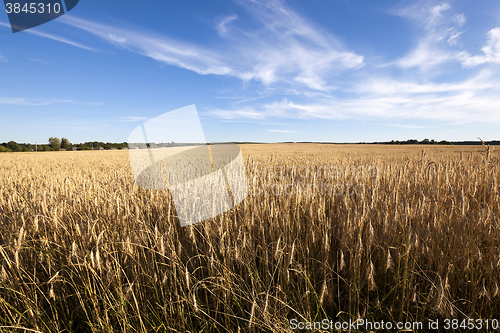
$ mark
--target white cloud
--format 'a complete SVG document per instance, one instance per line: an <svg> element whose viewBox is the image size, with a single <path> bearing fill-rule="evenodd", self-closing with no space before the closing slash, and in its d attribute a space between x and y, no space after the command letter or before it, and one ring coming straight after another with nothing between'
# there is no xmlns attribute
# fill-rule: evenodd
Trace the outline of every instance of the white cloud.
<svg viewBox="0 0 500 333"><path fill-rule="evenodd" d="M266 86L277 85L327 91L333 90L328 83L329 76L347 69L356 69L364 66L363 57L354 52L346 50L330 33L313 26L280 2L271 0L266 2L253 1L241 3L259 24L254 30L238 28L237 24L232 24L231 33L228 33L227 24L237 19L236 15L226 17L217 23L217 31L226 38L225 43L207 48L198 44L178 40L150 32L122 28L80 19L73 16L62 17L60 21L89 32L120 48L141 54L167 64L190 70L202 75L211 74L236 77L244 81L255 80L261 82Z"/></svg>
<svg viewBox="0 0 500 333"><path fill-rule="evenodd" d="M44 32L36 31L38 30L29 29L24 32L31 34L50 39L67 44L80 48L92 51L98 51L97 49L90 47L74 41L58 36ZM0 26L10 27L10 25L6 23L2 22L0 22Z"/></svg>
<svg viewBox="0 0 500 333"><path fill-rule="evenodd" d="M53 103L65 103L82 105L95 106L100 106L105 104L101 102L92 102L78 101L67 99L62 99L54 98L51 100L49 100Z"/></svg>
<svg viewBox="0 0 500 333"><path fill-rule="evenodd" d="M127 41L127 39L123 37L118 36L112 33L109 33L108 35L108 39L114 42L121 44L125 44Z"/></svg>
<svg viewBox="0 0 500 333"><path fill-rule="evenodd" d="M427 3L418 2L412 6L394 11L394 14L413 20L422 28L421 35L418 39L417 46L405 56L393 62L398 66L406 69L415 67L425 71L432 69L443 63L451 61L456 61L460 53L459 51L452 49L452 47L456 46L463 32L462 28L466 21L465 15L461 14L452 15L450 4L446 3L428 7Z"/></svg>
<svg viewBox="0 0 500 333"><path fill-rule="evenodd" d="M458 32L454 32L448 37L447 42L450 46L453 46L457 44L457 41L462 33L464 32L460 31L456 31Z"/></svg>
<svg viewBox="0 0 500 333"><path fill-rule="evenodd" d="M430 14L430 16L428 19L429 23L427 24L432 25L438 23L441 18L443 17L442 12L447 10L451 8L451 6L447 3L442 3L444 4L437 5L433 7L429 10Z"/></svg>
<svg viewBox="0 0 500 333"><path fill-rule="evenodd" d="M466 19L464 15L462 14L456 14L453 19L453 21L459 25L460 26L464 25L466 21Z"/></svg>
<svg viewBox="0 0 500 333"><path fill-rule="evenodd" d="M427 70L451 59L453 59L453 55L448 52L443 51L433 46L428 40L425 40L420 42L418 46L407 55L396 62L399 67L406 68L418 67L424 70Z"/></svg>
<svg viewBox="0 0 500 333"><path fill-rule="evenodd" d="M29 60L40 63L46 65L47 65L49 64L50 63L39 59L32 58L28 58Z"/></svg>
<svg viewBox="0 0 500 333"><path fill-rule="evenodd" d="M118 117L119 121L124 122L134 122L145 121L151 118L139 116L128 116L126 117Z"/></svg>
<svg viewBox="0 0 500 333"><path fill-rule="evenodd" d="M224 37L225 36L227 35L227 26L226 28L227 23L228 23L237 19L237 15L233 15L225 17L224 18L218 21L217 20L216 28L220 35Z"/></svg>
<svg viewBox="0 0 500 333"><path fill-rule="evenodd" d="M48 101L36 100L24 98L16 98L4 97L0 97L0 104L15 105L37 106L49 105L52 104Z"/></svg>
<svg viewBox="0 0 500 333"><path fill-rule="evenodd" d="M66 38L61 37L51 34L30 29L31 30L26 30L28 33L39 36L57 41L64 43L83 49L91 51L98 51L98 50L92 47L87 46L77 42L75 42Z"/></svg>
<svg viewBox="0 0 500 333"><path fill-rule="evenodd" d="M225 119L227 120L232 119L230 120L239 119L263 119L272 116L271 114L267 114L264 112L255 110L253 107L246 107L242 109L237 109L225 110L217 108L207 108L208 113L219 118Z"/></svg>
<svg viewBox="0 0 500 333"><path fill-rule="evenodd" d="M7 58L1 55L0 56L0 62L7 62L8 61Z"/></svg>
<svg viewBox="0 0 500 333"><path fill-rule="evenodd" d="M447 3L440 4L427 9L419 3L415 5L395 12L395 14L417 21L423 29L423 33L418 42L416 47L405 56L392 63L404 68L410 68L417 67L425 71L438 67L438 65L448 62L457 62L461 63L463 67L472 67L484 64L500 64L500 27L494 28L487 32L487 40L485 44L481 49L484 54L476 55L472 55L468 52L457 48L458 42L464 31L463 27L466 22L466 17L462 14L451 15L451 6Z"/></svg>
<svg viewBox="0 0 500 333"><path fill-rule="evenodd" d="M461 82L449 83L436 83L428 82L420 83L416 81L408 80L399 80L389 77L376 77L368 78L362 82L355 85L353 89L356 93L367 94L378 94L382 95L401 94L419 94L426 93L430 94L445 93L452 93L462 91L479 91L487 89L496 88L496 82L493 78L493 73L488 70L483 70L478 74Z"/></svg>
<svg viewBox="0 0 500 333"><path fill-rule="evenodd" d="M430 127L424 126L413 125L401 124L381 124L387 126L403 128L408 129L421 129L428 128Z"/></svg>
<svg viewBox="0 0 500 333"><path fill-rule="evenodd" d="M233 70L221 61L216 53L202 47L155 34L129 30L93 22L71 16L69 17L62 17L61 21L73 26L84 30L99 37L116 46L151 58L164 63L193 71L199 74L234 75Z"/></svg>
<svg viewBox="0 0 500 333"><path fill-rule="evenodd" d="M491 65L460 81L432 82L443 64L454 62L465 67L500 63L500 27L490 30L480 55L472 55L461 49L461 38L467 19L463 14L455 13L449 3L441 3L433 6L423 5L422 1L394 12L416 23L419 35L413 48L403 57L393 61L389 64L402 70L395 76L388 76L386 71L377 72L381 67L365 66L364 57L347 49L330 33L310 23L278 0L237 1L244 7L257 24L246 21L244 30L236 15L227 16L216 22L216 30L223 38L217 38L217 44L206 46L138 29L113 26L69 16L62 17L60 21L89 33L118 48L140 54L160 62L205 75L210 74L234 77L244 81L255 81L266 90L248 94L225 106L207 108L208 115L227 120L253 120L257 123L269 118L292 119L377 119L391 124L400 120L413 120L459 122L483 122L500 123L500 80L497 72ZM122 117L119 121L143 121L143 117ZM10 103L35 103L28 100L21 99ZM422 71L415 75L415 69Z"/></svg>
<svg viewBox="0 0 500 333"><path fill-rule="evenodd" d="M64 103L84 105L95 106L103 105L103 103L97 102L86 102L70 100L58 99L59 98L45 99L24 98L12 97L0 97L0 104L14 105L33 106L45 106L60 103Z"/></svg>
<svg viewBox="0 0 500 333"><path fill-rule="evenodd" d="M450 96L442 95L430 95L420 96L410 95L374 96L357 99L335 100L326 100L313 103L300 103L290 102L282 104L280 108L274 109L268 104L242 110L212 110L212 114L218 117L226 119L263 119L275 117L299 119L326 119L331 120L354 119L387 119L441 121L457 123L483 122L500 123L500 115L497 111L500 107L500 96L492 94L486 95L461 92Z"/></svg>
<svg viewBox="0 0 500 333"><path fill-rule="evenodd" d="M247 34L249 42L243 49L249 58L258 59L258 63L253 68L252 75L268 84L280 81L299 83L314 90L332 90L327 81L330 74L347 69L356 69L364 66L363 57L344 48L332 34L319 28L308 22L284 5L279 1L252 1L248 2L241 2L266 29ZM241 30L239 35L245 35Z"/></svg>
<svg viewBox="0 0 500 333"><path fill-rule="evenodd" d="M273 129L269 130L269 132L282 133L299 133L296 131L284 130L280 130Z"/></svg>
<svg viewBox="0 0 500 333"><path fill-rule="evenodd" d="M119 48L147 56L160 62L186 69L202 75L212 74L235 77L245 81L255 80L262 83L267 87L279 85L279 89L293 89L321 91L331 91L335 88L329 84L329 78L347 69L358 69L364 65L363 56L348 50L330 33L315 26L301 17L278 0L260 1L237 1L247 10L258 24L252 28L239 28L236 24L232 24L231 33L228 33L228 24L236 20L236 15L227 16L217 22L217 29L220 35L226 37L225 43L208 47L186 41L182 41L144 30L122 28L69 16L62 16L59 21L88 32ZM30 29L27 33L54 40L88 50L96 51L96 49L66 38ZM5 22L0 25L9 26Z"/></svg>
<svg viewBox="0 0 500 333"><path fill-rule="evenodd" d="M453 123L464 123L479 122L500 123L500 82L495 71L485 70L475 76L460 82L439 84L426 82L422 83L385 77L374 78L366 82L355 84L352 88L352 92L355 97L341 99L332 97L317 98L300 102L291 100L287 98L274 102L260 104L256 106L222 110L218 109L208 110L209 114L226 119L250 119L261 120L269 118L308 119L329 119L333 120L352 119L385 119L441 121Z"/></svg>
<svg viewBox="0 0 500 333"><path fill-rule="evenodd" d="M472 67L483 64L487 63L500 64L500 27L496 27L488 32L488 40L481 50L483 51L483 55L472 56L467 52L461 53L460 58L462 63L464 67Z"/></svg>

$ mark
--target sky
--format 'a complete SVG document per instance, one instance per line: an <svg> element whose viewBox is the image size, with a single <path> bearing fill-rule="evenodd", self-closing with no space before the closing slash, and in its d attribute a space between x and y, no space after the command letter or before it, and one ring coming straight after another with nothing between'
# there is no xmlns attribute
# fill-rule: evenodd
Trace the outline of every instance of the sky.
<svg viewBox="0 0 500 333"><path fill-rule="evenodd" d="M208 142L233 141L275 142L302 141L333 142L368 142L412 139L459 140L500 140L500 2L491 0L474 1L318 0L305 1L249 0L174 1L82 0L70 13L37 27L17 33L12 33L6 11L0 12L0 142L46 143L51 136L68 138L72 143L91 141L125 142L132 131L146 121L168 112L195 104Z"/></svg>

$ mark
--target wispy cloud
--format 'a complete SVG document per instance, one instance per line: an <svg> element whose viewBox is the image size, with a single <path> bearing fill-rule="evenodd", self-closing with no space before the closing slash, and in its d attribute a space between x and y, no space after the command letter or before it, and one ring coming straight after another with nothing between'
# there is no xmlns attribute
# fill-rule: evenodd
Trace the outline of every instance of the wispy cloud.
<svg viewBox="0 0 500 333"><path fill-rule="evenodd" d="M54 98L50 101L53 103L64 103L75 104L93 106L100 106L105 104L101 102L93 102L81 101L77 101L69 99L62 99Z"/></svg>
<svg viewBox="0 0 500 333"><path fill-rule="evenodd" d="M258 96L239 90L236 102L229 102L224 106L207 108L207 115L227 120L251 120L258 122L271 118L288 119L376 119L392 126L413 126L393 124L401 120L443 121L459 123L476 122L500 123L500 79L498 67L492 66L500 63L500 27L491 29L484 37L480 54L472 54L463 49L462 35L466 30L467 18L446 2L438 3L421 0L410 6L397 8L392 13L415 23L416 42L404 56L390 60L385 67L371 66L363 56L345 46L330 32L316 26L278 0L234 0L244 8L253 20L243 22L235 15L226 16L216 21L213 33L222 36L208 46L144 30L91 21L71 16L62 16L59 21L97 37L114 47L136 53L160 62L205 75L209 74L234 77L246 82L254 81L266 91ZM451 63L460 71L460 66L467 67L466 78L436 80L437 74ZM142 117L121 117L118 121L129 122L147 120ZM10 103L36 103L36 101L21 99ZM68 40L58 40L70 44Z"/></svg>
<svg viewBox="0 0 500 333"><path fill-rule="evenodd" d="M422 29L422 33L415 48L406 55L393 63L403 68L411 68L416 67L426 71L448 61L456 61L460 52L451 48L456 45L463 31L462 28L466 21L466 17L462 14L452 14L450 3L443 3L436 5L428 6L428 2L420 1L412 5L392 11L395 14L407 18L415 22Z"/></svg>
<svg viewBox="0 0 500 333"><path fill-rule="evenodd" d="M354 119L378 119L429 120L459 123L481 122L500 123L500 116L497 112L500 106L500 99L493 96L475 96L471 94L463 93L452 96L439 96L420 98L395 96L366 98L353 100L332 101L324 101L316 103L296 103L290 102L283 105L281 109L277 110L272 109L267 105L258 106L254 108L248 108L244 110L216 110L212 113L218 117L229 119L245 118L256 119L263 119L275 117L302 119L327 119L331 120Z"/></svg>
<svg viewBox="0 0 500 333"><path fill-rule="evenodd" d="M353 91L357 93L386 95L401 94L427 94L454 93L462 91L479 91L487 89L497 89L497 83L495 78L494 71L485 69L475 75L462 81L449 83L435 83L427 81L421 82L411 79L398 79L393 77L375 76L368 78L359 83L354 83Z"/></svg>
<svg viewBox="0 0 500 333"><path fill-rule="evenodd" d="M25 32L34 35L53 40L74 46L83 49L93 51L98 51L97 49L93 48L66 38L55 35L48 33L30 29L23 31ZM0 22L0 26L10 27L10 24L4 23L5 22Z"/></svg>
<svg viewBox="0 0 500 333"><path fill-rule="evenodd" d="M494 123L500 123L500 91L500 82L498 78L498 71L484 70L477 75L459 82L438 84L427 82L423 83L384 77L374 78L365 82L353 85L352 92L355 97L338 98L332 97L317 98L300 102L285 98L280 101L259 104L251 106L237 106L233 109L210 109L207 113L226 119L247 119L260 120L272 118L303 119L329 119L333 120L352 119L375 119L441 121L457 123L485 122Z"/></svg>
<svg viewBox="0 0 500 333"><path fill-rule="evenodd" d="M71 17L63 17L59 20L69 25L79 28L99 37L111 44L119 48L125 49L151 58L164 63L193 71L199 74L236 75L232 69L222 61L218 59L219 55L210 50L197 45L175 40L171 38L150 32L135 31L127 29L106 25L70 16Z"/></svg>
<svg viewBox="0 0 500 333"><path fill-rule="evenodd" d="M24 98L16 98L4 97L0 97L0 104L15 105L37 106L50 105L51 103L47 101L30 99Z"/></svg>
<svg viewBox="0 0 500 333"><path fill-rule="evenodd" d="M345 70L361 68L364 64L363 57L355 52L347 50L331 33L315 26L290 9L282 2L277 0L261 1L237 1L253 18L256 23L252 28L239 28L236 14L227 16L216 22L216 29L225 39L221 43L207 47L193 42L183 41L149 31L132 28L119 27L70 16L62 16L59 21L88 32L119 48L147 56L160 62L186 69L202 75L212 74L235 77L245 81L254 80L274 89L292 89L324 91L331 91L336 88L330 81L331 77ZM97 51L93 47L56 35L31 29L27 33L54 40L88 50ZM230 32L227 25L233 21ZM9 26L5 22L0 25Z"/></svg>
<svg viewBox="0 0 500 333"><path fill-rule="evenodd" d="M128 116L126 117L118 117L118 120L122 122L134 122L145 121L151 118L146 117L136 116Z"/></svg>
<svg viewBox="0 0 500 333"><path fill-rule="evenodd" d="M74 41L68 39L63 37L58 36L48 33L30 29L31 30L24 30L28 33L53 40L67 44L83 49L91 51L100 51L96 49Z"/></svg>
<svg viewBox="0 0 500 333"><path fill-rule="evenodd" d="M431 127L425 126L412 125L404 124L381 124L387 126L403 128L408 129L420 129L429 128Z"/></svg>
<svg viewBox="0 0 500 333"><path fill-rule="evenodd" d="M254 107L247 107L242 109L229 109L211 108L207 108L207 114L220 118L228 120L239 119L262 119L274 116L270 113L266 113L266 107L257 109Z"/></svg>
<svg viewBox="0 0 500 333"><path fill-rule="evenodd" d="M8 61L7 58L2 55L0 55L0 62L7 62Z"/></svg>
<svg viewBox="0 0 500 333"><path fill-rule="evenodd" d="M277 82L293 83L297 86L303 86L316 90L332 90L329 81L332 75L347 69L358 69L364 65L363 56L348 50L329 32L322 29L309 22L278 0L264 1L254 0L256 1L239 1L264 28L249 32L235 28L231 41L240 43L239 48L245 60L255 59L252 71L252 77L261 81L266 84Z"/></svg>
<svg viewBox="0 0 500 333"><path fill-rule="evenodd" d="M29 58L28 58L29 60L40 63L46 65L50 64L49 63L45 61L39 59Z"/></svg>
<svg viewBox="0 0 500 333"><path fill-rule="evenodd" d="M100 102L88 102L69 100L60 99L56 98L46 99L26 98L12 97L0 97L0 104L14 105L35 106L45 106L60 103L66 103L84 105L93 106L97 106L104 104Z"/></svg>
<svg viewBox="0 0 500 333"><path fill-rule="evenodd" d="M269 132L282 133L291 133L289 134L295 133L299 133L296 131L284 130L280 130L272 129L270 130L269 131Z"/></svg>
<svg viewBox="0 0 500 333"><path fill-rule="evenodd" d="M237 19L237 15L230 15L232 16L227 16L221 19L216 22L216 28L220 35L222 36L226 36L227 34L227 26L226 28L227 23L228 23Z"/></svg>
<svg viewBox="0 0 500 333"><path fill-rule="evenodd" d="M417 67L426 71L439 65L446 62L456 62L461 63L463 67L472 67L484 64L500 64L500 27L492 28L487 34L487 40L482 49L483 54L479 55L472 55L468 52L457 47L460 37L465 30L464 26L466 22L466 18L464 14L453 13L450 3L443 3L428 7L427 3L417 2L416 4L402 9L395 10L394 13L401 16L409 18L417 22L422 29L423 33L418 42L416 47L404 56L393 63L403 68L408 68Z"/></svg>
<svg viewBox="0 0 500 333"><path fill-rule="evenodd" d="M496 27L488 32L488 39L485 45L482 47L483 55L479 55L473 56L467 52L463 52L460 56L462 63L465 67L473 67L479 65L488 63L495 64L500 64L500 27Z"/></svg>
<svg viewBox="0 0 500 333"><path fill-rule="evenodd" d="M60 18L62 22L86 31L117 47L141 54L167 64L190 70L202 75L211 74L236 77L244 81L255 80L269 86L279 84L316 90L328 91L332 89L328 81L329 76L347 69L356 69L363 66L363 56L345 49L333 35L316 27L299 16L279 1L256 1L240 3L254 18L258 24L253 30L238 27L235 15L223 18L217 25L218 32L225 37L225 42L208 48L195 43L175 39L147 31L123 28L69 16ZM227 23L235 21L229 34Z"/></svg>

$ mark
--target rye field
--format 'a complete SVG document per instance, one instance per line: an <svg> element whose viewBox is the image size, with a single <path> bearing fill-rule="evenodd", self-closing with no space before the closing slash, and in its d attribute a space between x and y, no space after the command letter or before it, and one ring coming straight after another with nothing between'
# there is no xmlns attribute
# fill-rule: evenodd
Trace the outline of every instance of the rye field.
<svg viewBox="0 0 500 333"><path fill-rule="evenodd" d="M500 156L497 150L488 152L481 146L268 144L264 145L241 145L247 176L248 195L242 203L215 218L181 228L168 190L144 190L135 185L127 151L0 153L0 332L292 332L291 321L316 322L325 319L341 322L363 318L372 321L406 322L451 319L500 319Z"/></svg>

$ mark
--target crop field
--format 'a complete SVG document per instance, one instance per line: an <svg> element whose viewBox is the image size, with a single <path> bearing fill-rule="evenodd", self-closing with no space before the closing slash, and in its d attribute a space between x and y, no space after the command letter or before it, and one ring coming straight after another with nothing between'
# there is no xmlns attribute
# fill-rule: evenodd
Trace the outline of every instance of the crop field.
<svg viewBox="0 0 500 333"><path fill-rule="evenodd" d="M135 185L128 151L0 153L0 332L291 332L290 322L317 322L326 319L338 322L361 319L390 322L414 322L448 318L467 319L500 319L500 154L480 146L268 144L264 145L241 145L247 176L248 195L243 202L218 217L181 228L169 190L145 190Z"/></svg>

